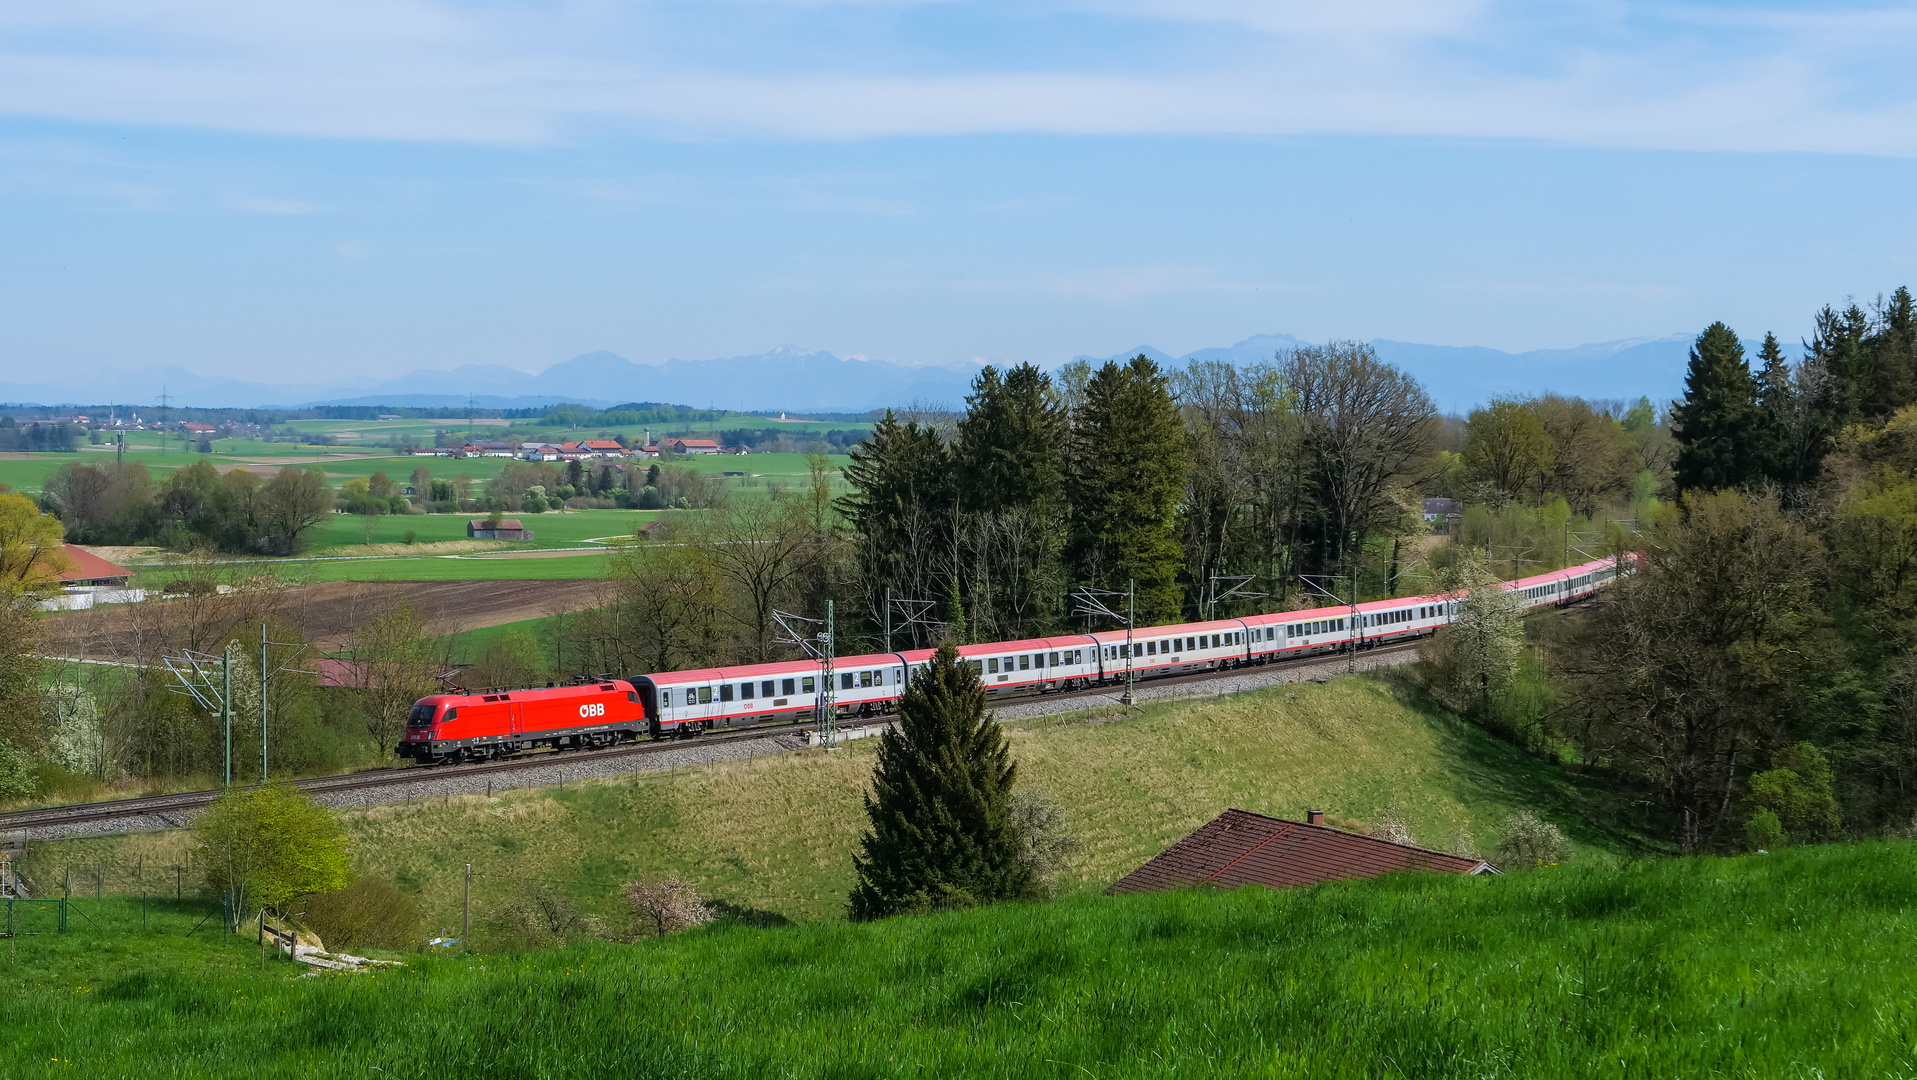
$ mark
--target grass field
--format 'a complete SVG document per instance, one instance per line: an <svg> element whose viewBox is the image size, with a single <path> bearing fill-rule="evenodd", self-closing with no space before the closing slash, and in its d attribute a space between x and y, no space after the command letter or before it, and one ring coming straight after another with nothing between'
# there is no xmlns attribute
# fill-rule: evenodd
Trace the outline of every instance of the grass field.
<svg viewBox="0 0 1917 1080"><path fill-rule="evenodd" d="M262 472L261 460L275 468L287 458L322 467L335 488L342 480L384 472L398 483L407 483L415 469L424 466L435 479L452 479L464 474L482 482L500 474L513 461L501 458L451 458L399 455L346 446L323 448L233 439L214 441L215 453L204 456L174 448L170 453L154 449L128 450L125 460L144 462L159 481L171 471L204 459L219 467L251 468ZM809 481L808 463L805 454L772 454L733 456L694 456L661 463L684 466L706 473L745 472L749 477L724 481L747 495L773 486L798 487ZM39 492L48 476L66 462L107 464L116 456L96 449L68 454L38 454L0 461L0 481L17 491ZM830 456L834 469L842 469L850 460L844 455ZM845 490L841 478L834 476L835 490Z"/></svg>
<svg viewBox="0 0 1917 1080"><path fill-rule="evenodd" d="M868 924L759 928L735 923L632 945L590 944L545 953L411 957L404 972L297 980L284 962L245 972L250 943L179 941L177 962L165 951L176 939L103 934L27 939L5 990L12 1075L358 1077L1166 1077L1908 1077L1917 1040L1917 987L1906 953L1917 924L1917 845L1882 843L1802 849L1740 859L1657 860L1624 867L1559 867L1501 878L1411 875L1293 890L1192 891L999 907Z"/></svg>
<svg viewBox="0 0 1917 1080"><path fill-rule="evenodd" d="M372 544L400 544L408 531L414 532L418 543L465 540L468 522L486 517L483 513L461 514L411 514L379 516L336 514L307 534L309 555L350 555L352 548L367 545L369 527ZM514 542L513 548L561 547L601 538L634 536L640 524L664 516L669 517L685 512L614 510L583 510L515 515L536 534L534 541Z"/></svg>
<svg viewBox="0 0 1917 1080"><path fill-rule="evenodd" d="M1611 816L1596 785L1529 757L1446 714L1418 707L1397 682L1354 676L1207 702L1160 703L1126 719L1116 712L1010 723L1009 736L1025 782L1048 788L1085 846L1062 885L1070 891L1097 891L1229 806L1296 819L1313 808L1347 819L1374 820L1389 802L1399 804L1421 842L1447 848L1467 829L1475 846L1493 848L1504 819L1517 808L1532 808L1558 822L1578 845L1581 861L1612 862L1651 849L1636 836L1604 831L1592 823ZM361 872L406 884L437 926L457 917L463 866L474 864L474 910L491 910L535 882L553 882L589 910L609 912L616 885L639 875L678 871L711 896L801 922L836 921L851 883L851 854L864 819L860 800L873 766L875 740L859 740L833 752L813 751L659 775L367 808L344 815ZM134 862L163 836L39 845L33 858Z"/></svg>

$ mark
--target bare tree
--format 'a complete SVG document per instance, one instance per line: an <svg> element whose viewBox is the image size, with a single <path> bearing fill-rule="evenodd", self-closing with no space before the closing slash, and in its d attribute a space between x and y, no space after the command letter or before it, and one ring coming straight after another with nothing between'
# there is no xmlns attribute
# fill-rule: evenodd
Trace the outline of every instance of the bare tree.
<svg viewBox="0 0 1917 1080"><path fill-rule="evenodd" d="M744 633L745 651L753 662L766 662L774 658L776 629L771 613L787 601L823 556L826 539L814 520L815 513L823 513L813 498L803 502L786 498L744 501L728 513L718 514L691 539L701 556L717 571L734 593L729 611Z"/></svg>
<svg viewBox="0 0 1917 1080"><path fill-rule="evenodd" d="M351 691L360 706L368 733L374 737L383 756L397 743L402 735L409 712L417 700L434 692L444 659L435 656L434 642L426 636L424 625L408 603L388 606L359 628L353 642Z"/></svg>
<svg viewBox="0 0 1917 1080"><path fill-rule="evenodd" d="M1378 524L1401 517L1403 491L1431 480L1436 474L1437 413L1418 381L1378 359L1370 344L1335 341L1324 346L1300 346L1280 355L1280 366L1304 424L1305 442L1315 460L1316 484L1326 517L1325 558L1341 563L1356 556Z"/></svg>
<svg viewBox="0 0 1917 1080"><path fill-rule="evenodd" d="M678 528L659 531L653 541L618 552L609 560L607 601L591 611L580 613L575 624L575 644L590 670L651 672L710 665L723 636L720 620L725 601L725 580L718 567L708 558L706 546L682 541Z"/></svg>

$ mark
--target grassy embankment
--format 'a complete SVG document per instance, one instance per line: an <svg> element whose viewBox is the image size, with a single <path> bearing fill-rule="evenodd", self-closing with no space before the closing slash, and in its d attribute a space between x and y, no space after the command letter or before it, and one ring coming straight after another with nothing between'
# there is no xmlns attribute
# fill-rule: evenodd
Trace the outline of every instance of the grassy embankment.
<svg viewBox="0 0 1917 1080"><path fill-rule="evenodd" d="M260 974L250 939L186 943L173 955L146 938L107 945L104 935L25 939L35 957L7 978L8 1060L14 1076L228 1075L305 1077L628 1076L1379 1077L1909 1076L1917 1043L1917 987L1906 953L1917 922L1917 845L1880 843L1787 851L1764 857L1651 861L1623 867L1560 867L1497 879L1415 874L1280 892L1251 888L1020 904L873 924L757 929L734 924L635 945L595 944L536 954L413 958L404 972L298 980L282 961Z"/></svg>
<svg viewBox="0 0 1917 1080"><path fill-rule="evenodd" d="M1598 785L1525 755L1442 712L1410 705L1387 678L1354 677L1208 701L1155 704L1126 719L1116 712L1010 722L1007 730L1024 782L1048 788L1085 846L1062 883L1066 891L1097 891L1229 806L1296 819L1313 808L1347 819L1373 820L1395 801L1423 843L1446 848L1466 829L1478 848L1494 847L1502 821L1517 808L1533 808L1558 822L1578 845L1580 862L1612 863L1646 849L1641 839L1598 825L1615 817ZM463 867L474 864L474 910L483 914L540 883L569 895L588 911L615 913L615 887L638 876L678 872L709 896L800 922L838 920L851 882L851 855L863 823L861 796L873 768L875 740L859 740L833 752L813 751L656 775L373 807L343 814L360 873L395 881L422 905L431 930L457 926ZM167 865L178 859L173 833L37 845L29 872L53 876L61 862Z"/></svg>

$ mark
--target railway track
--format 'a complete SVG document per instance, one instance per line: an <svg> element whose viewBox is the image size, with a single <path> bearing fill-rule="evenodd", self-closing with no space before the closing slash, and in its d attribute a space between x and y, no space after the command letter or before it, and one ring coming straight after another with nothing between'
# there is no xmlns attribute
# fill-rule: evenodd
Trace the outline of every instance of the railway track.
<svg viewBox="0 0 1917 1080"><path fill-rule="evenodd" d="M705 733L694 738L653 741L588 751L549 751L506 760L465 765L413 766L294 781L299 790L318 795L445 779L518 773L567 764L587 757L594 761L651 755L703 745L767 739L806 730L795 723ZM204 808L220 793L215 789L33 809L0 814L0 832L124 818L159 816ZM1337 662L1341 654L1330 653L1273 663L1141 680L1135 686L1151 691L1289 669ZM992 704L1104 699L1114 701L1123 692L1122 685L1107 685L1029 696L997 698ZM889 723L894 717L890 713L841 721L841 731ZM1367 649L1364 655L1376 657L1416 651L1416 641Z"/></svg>

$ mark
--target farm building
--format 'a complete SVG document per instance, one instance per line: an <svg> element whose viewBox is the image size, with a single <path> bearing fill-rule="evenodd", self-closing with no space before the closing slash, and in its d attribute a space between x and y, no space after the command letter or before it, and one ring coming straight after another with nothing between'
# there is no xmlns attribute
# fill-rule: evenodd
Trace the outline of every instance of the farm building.
<svg viewBox="0 0 1917 1080"><path fill-rule="evenodd" d="M1484 860L1422 849L1327 827L1322 812L1311 811L1306 822L1279 819L1232 808L1130 873L1106 890L1109 895L1199 886L1233 888L1250 884L1287 888L1337 880L1374 877L1391 872L1409 870L1473 875L1500 872Z"/></svg>
<svg viewBox="0 0 1917 1080"><path fill-rule="evenodd" d="M98 603L121 603L142 600L146 593L142 590L129 588L131 571L72 544L66 544L63 548L72 568L59 573L62 593L41 602L40 607L49 610L76 610L89 608Z"/></svg>
<svg viewBox="0 0 1917 1080"><path fill-rule="evenodd" d="M695 439L676 439L668 439L665 444L669 448L678 453L690 455L714 455L720 453L721 447L719 443L713 440Z"/></svg>
<svg viewBox="0 0 1917 1080"><path fill-rule="evenodd" d="M534 539L533 531L524 527L519 519L481 519L468 521L468 539L527 540Z"/></svg>

